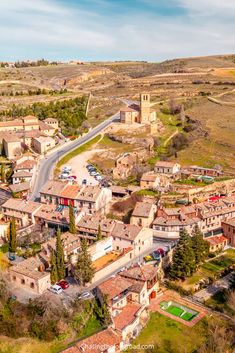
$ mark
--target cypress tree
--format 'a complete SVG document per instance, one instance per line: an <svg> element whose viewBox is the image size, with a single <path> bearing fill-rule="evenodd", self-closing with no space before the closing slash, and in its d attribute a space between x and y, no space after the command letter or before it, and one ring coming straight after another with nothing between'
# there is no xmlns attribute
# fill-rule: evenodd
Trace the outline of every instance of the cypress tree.
<svg viewBox="0 0 235 353"><path fill-rule="evenodd" d="M14 216L10 222L9 237L9 251L14 253L15 251L16 253L17 247L17 241L16 236L17 238L16 229L15 219Z"/></svg>
<svg viewBox="0 0 235 353"><path fill-rule="evenodd" d="M71 203L69 205L69 229L70 233L75 234L76 234L75 216L74 213L73 207Z"/></svg>
<svg viewBox="0 0 235 353"><path fill-rule="evenodd" d="M56 260L55 252L56 251L52 250L51 257L51 271L50 275L51 283L54 284L58 281L58 276Z"/></svg>
<svg viewBox="0 0 235 353"><path fill-rule="evenodd" d="M99 223L97 235L97 239L98 241L102 239L102 236L101 227Z"/></svg>
<svg viewBox="0 0 235 353"><path fill-rule="evenodd" d="M59 228L58 229L56 235L56 263L58 278L60 280L64 278L65 277L65 273L64 256L64 251L62 242L61 237L61 232Z"/></svg>
<svg viewBox="0 0 235 353"><path fill-rule="evenodd" d="M195 259L194 252L192 248L192 242L191 238L187 232L188 231L184 230L180 232L180 238L175 249L174 249L171 267L170 270L170 276L174 279L183 279L188 276L192 275L195 270Z"/></svg>
<svg viewBox="0 0 235 353"><path fill-rule="evenodd" d="M1 164L1 180L4 184L6 180L6 178L5 168L4 164Z"/></svg>
<svg viewBox="0 0 235 353"><path fill-rule="evenodd" d="M91 282L92 279L94 275L94 266L93 268L91 257L88 251L88 245L86 239L82 239L81 242L81 250L79 254L78 253L78 258L76 267L75 272L75 277L83 286L87 283Z"/></svg>
<svg viewBox="0 0 235 353"><path fill-rule="evenodd" d="M196 224L192 232L192 248L194 252L196 266L200 265L207 257L209 252L209 244L205 239L204 241L203 235L198 226Z"/></svg>

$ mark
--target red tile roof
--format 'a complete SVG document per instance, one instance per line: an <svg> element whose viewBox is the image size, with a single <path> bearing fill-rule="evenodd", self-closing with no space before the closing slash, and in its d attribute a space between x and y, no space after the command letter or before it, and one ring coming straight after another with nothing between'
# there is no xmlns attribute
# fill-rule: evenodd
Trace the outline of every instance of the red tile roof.
<svg viewBox="0 0 235 353"><path fill-rule="evenodd" d="M93 335L78 342L72 347L68 348L61 353L101 353L106 352L108 348L109 349L114 346L119 347L119 346L121 342L121 335L116 332L113 329L109 328L105 330ZM119 349L116 350L112 352L116 352L120 350Z"/></svg>
<svg viewBox="0 0 235 353"><path fill-rule="evenodd" d="M134 322L139 311L141 309L141 305L136 303L129 303L123 308L122 312L113 319L115 327L117 330L121 331L127 326Z"/></svg>
<svg viewBox="0 0 235 353"><path fill-rule="evenodd" d="M209 242L210 244L210 245L214 246L212 245L222 244L228 241L228 239L222 235L218 236L214 236L206 238L205 240Z"/></svg>
<svg viewBox="0 0 235 353"><path fill-rule="evenodd" d="M132 282L127 279L124 278L119 276L115 276L115 277L109 279L101 283L98 287L99 289L102 293L103 294L108 296L108 299L112 299L114 298L132 286Z"/></svg>

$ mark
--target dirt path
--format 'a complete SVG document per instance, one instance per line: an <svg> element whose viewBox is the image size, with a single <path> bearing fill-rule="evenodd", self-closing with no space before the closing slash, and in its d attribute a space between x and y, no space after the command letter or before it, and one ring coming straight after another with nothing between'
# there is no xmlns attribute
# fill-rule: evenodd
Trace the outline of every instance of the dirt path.
<svg viewBox="0 0 235 353"><path fill-rule="evenodd" d="M168 143L174 136L178 134L179 130L178 129L178 127L175 132L170 135L165 141L163 146L166 147Z"/></svg>

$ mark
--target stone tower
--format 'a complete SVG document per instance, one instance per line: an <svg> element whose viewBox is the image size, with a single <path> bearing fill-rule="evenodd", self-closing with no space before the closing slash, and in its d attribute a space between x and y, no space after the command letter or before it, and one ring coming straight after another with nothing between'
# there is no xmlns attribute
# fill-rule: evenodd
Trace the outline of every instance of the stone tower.
<svg viewBox="0 0 235 353"><path fill-rule="evenodd" d="M149 123L150 121L150 112L151 114L150 105L150 95L148 94L140 94L140 123Z"/></svg>

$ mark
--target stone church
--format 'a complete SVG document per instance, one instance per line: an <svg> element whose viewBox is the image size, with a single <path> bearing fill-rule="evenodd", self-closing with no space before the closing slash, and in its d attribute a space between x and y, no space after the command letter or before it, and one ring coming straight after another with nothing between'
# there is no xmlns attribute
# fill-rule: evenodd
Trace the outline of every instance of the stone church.
<svg viewBox="0 0 235 353"><path fill-rule="evenodd" d="M121 110L120 111L120 119L121 123L130 124L136 123L143 124L151 124L157 121L156 111L151 108L150 95L151 94L147 94L143 93L145 94L140 94L140 105L136 104L132 104Z"/></svg>

